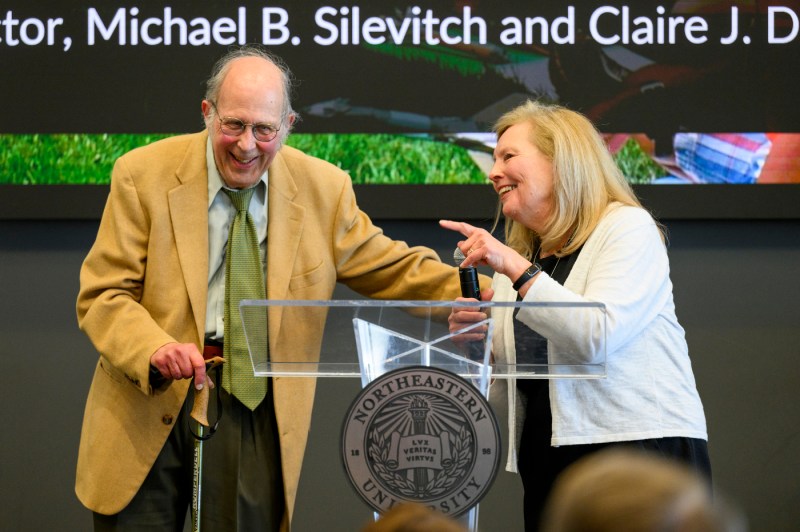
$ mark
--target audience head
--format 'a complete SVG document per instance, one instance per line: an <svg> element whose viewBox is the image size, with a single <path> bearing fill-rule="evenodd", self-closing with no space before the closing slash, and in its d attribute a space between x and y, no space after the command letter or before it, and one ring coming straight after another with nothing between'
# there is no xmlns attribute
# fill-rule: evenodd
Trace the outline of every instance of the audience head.
<svg viewBox="0 0 800 532"><path fill-rule="evenodd" d="M413 503L402 503L385 512L378 520L367 525L362 532L467 532L466 528L453 518L421 504Z"/></svg>
<svg viewBox="0 0 800 532"><path fill-rule="evenodd" d="M547 502L543 516L542 531L549 532L744 532L747 528L743 517L713 498L708 481L681 463L641 451L613 448L596 453L576 462L559 477Z"/></svg>

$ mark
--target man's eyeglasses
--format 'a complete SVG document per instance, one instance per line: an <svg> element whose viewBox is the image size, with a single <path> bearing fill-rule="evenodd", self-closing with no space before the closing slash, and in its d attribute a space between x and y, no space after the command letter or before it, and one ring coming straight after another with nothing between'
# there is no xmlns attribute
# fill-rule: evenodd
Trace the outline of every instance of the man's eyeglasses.
<svg viewBox="0 0 800 532"><path fill-rule="evenodd" d="M220 124L220 128L223 134L232 137L238 137L244 133L248 127L252 128L253 135L256 140L260 142L268 142L273 140L278 134L280 127L276 127L270 124L260 123L256 124L252 123L247 123L237 118L231 117L220 117L217 111L216 103L210 102L215 110L215 114Z"/></svg>

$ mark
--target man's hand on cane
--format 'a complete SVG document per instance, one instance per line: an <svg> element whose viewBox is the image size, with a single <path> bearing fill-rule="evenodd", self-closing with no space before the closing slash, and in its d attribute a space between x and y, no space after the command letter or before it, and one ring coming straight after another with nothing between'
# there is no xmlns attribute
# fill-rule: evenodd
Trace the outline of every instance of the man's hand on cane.
<svg viewBox="0 0 800 532"><path fill-rule="evenodd" d="M150 361L151 366L155 367L165 379L174 380L194 378L194 385L197 390L202 390L206 382L206 365L202 354L194 343L168 343L161 347L151 356Z"/></svg>

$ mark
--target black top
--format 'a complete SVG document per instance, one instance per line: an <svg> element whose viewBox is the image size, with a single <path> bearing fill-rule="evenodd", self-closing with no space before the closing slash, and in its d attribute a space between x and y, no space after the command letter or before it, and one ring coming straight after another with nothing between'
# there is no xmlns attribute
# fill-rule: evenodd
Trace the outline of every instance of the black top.
<svg viewBox="0 0 800 532"><path fill-rule="evenodd" d="M513 321L516 355L516 360L531 364L547 364L547 339L515 318L520 308L516 308ZM534 409L544 415L550 416L549 389L549 379L517 379L517 388L527 396L529 413ZM538 261L545 273L558 282L563 285L580 253L582 247L573 253L559 258L552 255ZM517 300L521 300L518 295Z"/></svg>

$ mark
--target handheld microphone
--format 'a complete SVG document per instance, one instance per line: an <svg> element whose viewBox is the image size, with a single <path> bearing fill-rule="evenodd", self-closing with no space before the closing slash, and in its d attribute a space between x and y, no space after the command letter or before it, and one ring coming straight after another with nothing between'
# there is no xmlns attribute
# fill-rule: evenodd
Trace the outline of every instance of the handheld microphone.
<svg viewBox="0 0 800 532"><path fill-rule="evenodd" d="M459 270L459 275L462 297L471 298L481 300L477 269L475 266L463 267L459 266L464 261L465 256L457 246L453 256L456 265ZM462 347L462 353L471 360L476 361L482 361L484 358L485 341L473 340L465 343Z"/></svg>
<svg viewBox="0 0 800 532"><path fill-rule="evenodd" d="M459 265L466 259L464 255L459 248L455 248L453 257L456 265L459 266L459 280L460 278L461 292L463 297L481 300L479 283L478 278L477 268L473 266L465 267L460 267Z"/></svg>

